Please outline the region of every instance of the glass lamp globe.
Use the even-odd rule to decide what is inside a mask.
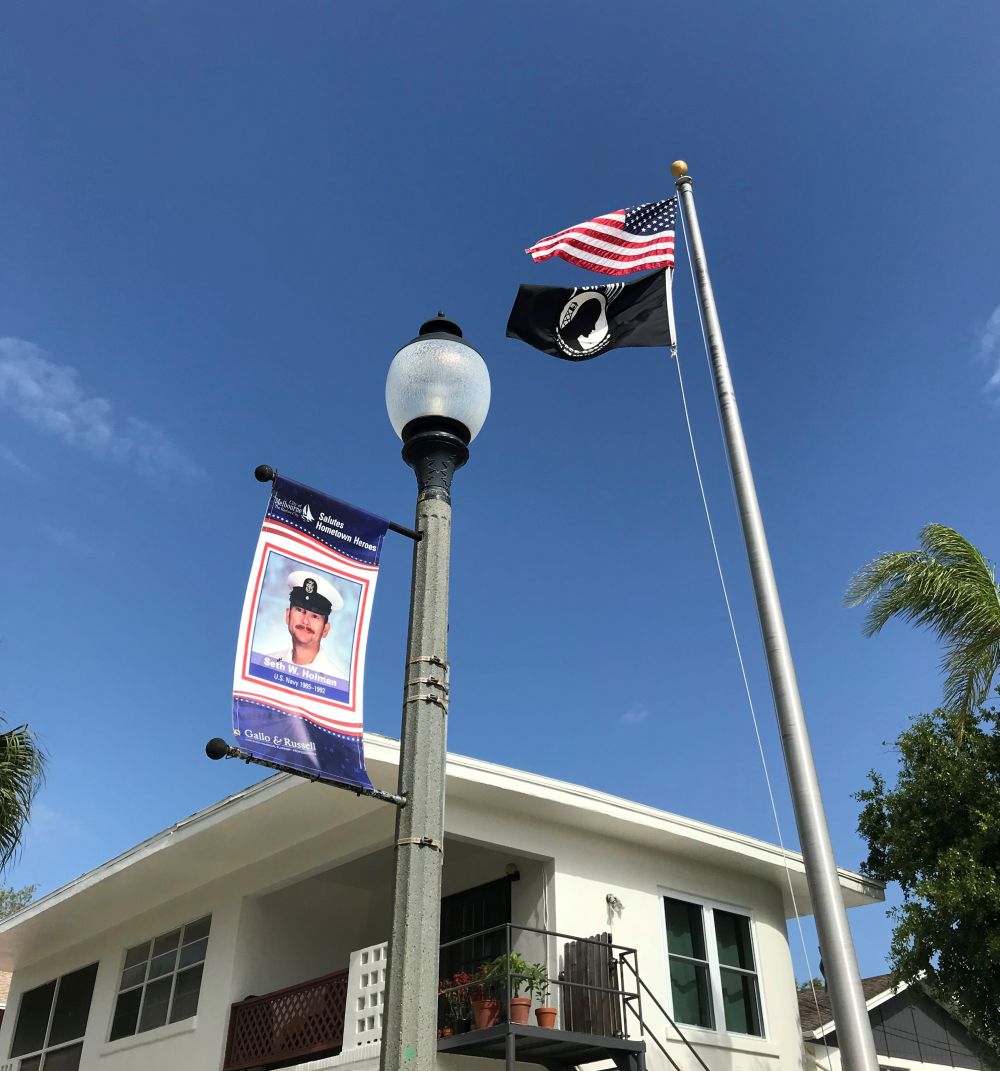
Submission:
[[[487,415],[491,393],[490,379],[486,363],[478,352],[464,341],[457,325],[442,316],[423,325],[419,335],[396,354],[389,368],[386,384],[386,405],[394,431],[403,439],[404,427],[418,418],[440,417],[460,423],[468,430],[470,442],[479,433]]]

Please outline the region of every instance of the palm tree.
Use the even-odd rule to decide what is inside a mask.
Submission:
[[[963,740],[965,724],[986,698],[1000,666],[1000,588],[997,584],[992,563],[956,531],[942,525],[930,524],[920,534],[921,550],[886,553],[870,562],[852,579],[844,599],[849,606],[868,604],[865,635],[875,635],[894,616],[931,629],[945,645],[944,708],[957,715],[959,744]]]
[[[26,724],[0,733],[0,872],[17,856],[29,817],[32,803],[44,777],[45,756],[36,738]]]

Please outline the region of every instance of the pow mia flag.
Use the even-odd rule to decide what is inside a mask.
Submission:
[[[675,340],[670,292],[673,271],[652,273],[635,282],[568,288],[521,284],[508,321],[506,334],[551,355],[573,361],[587,360],[616,347],[672,346]]]

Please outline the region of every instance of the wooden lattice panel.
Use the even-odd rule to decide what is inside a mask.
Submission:
[[[261,997],[250,998],[232,1007],[226,1057],[223,1071],[234,1071],[337,1050],[342,1046],[348,971],[342,971]]]

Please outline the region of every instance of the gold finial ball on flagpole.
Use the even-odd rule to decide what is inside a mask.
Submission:
[[[671,172],[676,179],[684,176],[688,173],[688,166],[686,162],[682,160],[676,160],[671,166]]]

